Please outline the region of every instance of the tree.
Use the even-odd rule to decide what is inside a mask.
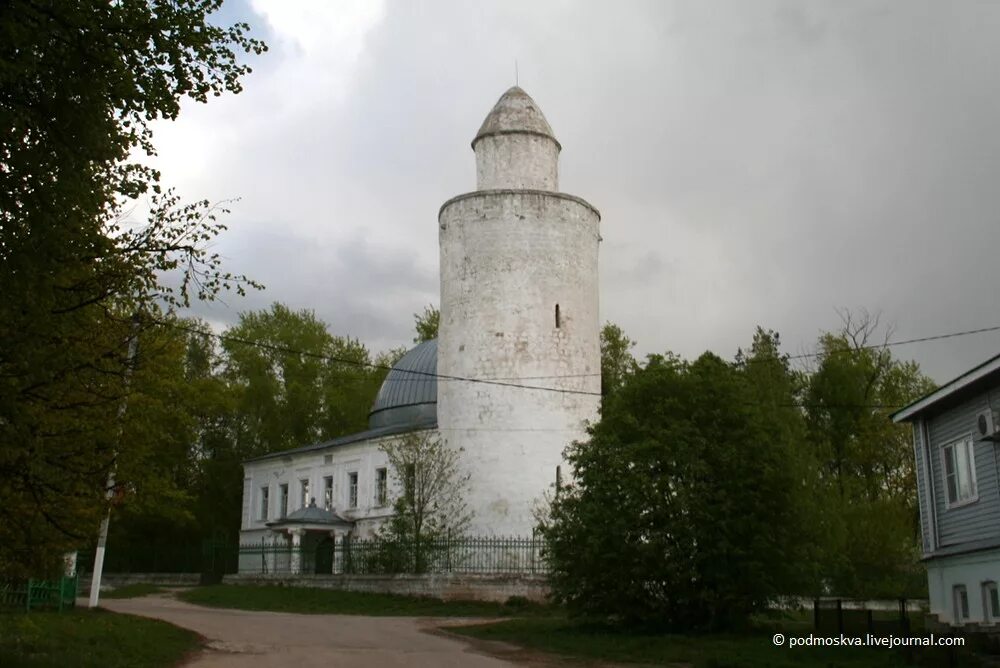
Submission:
[[[216,527],[201,513],[198,501],[204,463],[216,454],[205,445],[220,404],[225,399],[224,388],[211,371],[214,360],[211,339],[193,332],[210,330],[202,323],[169,318],[164,320],[166,326],[151,328],[140,336],[138,364],[132,377],[127,409],[122,420],[122,442],[129,444],[125,456],[119,458],[116,477],[122,483],[117,490],[108,540],[110,564],[127,555],[131,568],[152,570],[164,567],[167,553],[197,554],[205,534],[201,526]],[[218,510],[230,487],[242,491],[242,478],[241,474],[232,481],[215,480],[213,487],[213,507]],[[232,527],[238,526],[240,516],[231,514]]]
[[[890,413],[932,390],[934,386],[915,363],[895,360],[886,344],[890,331],[879,337],[879,317],[862,311],[856,314],[842,312],[843,326],[839,332],[823,334],[819,342],[818,367],[809,379],[805,392],[808,433],[820,462],[825,500],[834,523],[827,535],[825,571],[831,591],[843,596],[897,596],[921,594],[924,585],[916,567],[919,544],[913,450],[908,426],[892,424]]]
[[[603,397],[618,389],[624,384],[628,377],[636,372],[638,368],[638,364],[631,352],[636,343],[627,336],[622,328],[608,321],[601,330],[600,335],[601,365],[601,392]]]
[[[155,341],[142,340],[143,350],[159,350],[157,366],[135,373],[136,409],[127,415],[145,415],[144,431],[161,444],[134,464],[157,471],[157,475],[133,488],[116,511],[110,542],[113,552],[148,554],[156,547],[160,554],[186,549],[188,554],[197,554],[204,538],[234,540],[241,522],[244,459],[280,449],[293,448],[365,428],[369,409],[386,371],[378,366],[389,361],[384,352],[370,366],[368,350],[355,339],[334,335],[310,310],[294,311],[279,303],[268,309],[242,313],[238,323],[224,334],[221,347],[206,324],[193,321],[173,321],[152,331]],[[126,436],[130,441],[138,435],[130,431]]]
[[[424,308],[423,313],[414,313],[416,335],[413,340],[414,343],[420,343],[437,338],[438,334],[440,319],[440,312],[438,308],[433,305],[429,305]]]
[[[176,117],[182,96],[202,101],[226,91],[238,92],[249,67],[238,61],[237,51],[262,53],[264,45],[248,37],[245,23],[223,28],[207,22],[222,0],[158,0],[110,3],[97,1],[13,0],[0,9],[0,288],[0,477],[9,482],[0,488],[0,504],[18,519],[0,527],[0,570],[12,575],[40,574],[58,567],[61,552],[89,538],[104,510],[107,473],[117,463],[125,473],[132,448],[119,436],[118,412],[126,392],[129,365],[126,353],[133,315],[143,314],[142,329],[155,325],[164,307],[187,304],[191,298],[210,299],[225,288],[242,291],[247,279],[222,271],[220,258],[207,249],[209,241],[224,228],[214,219],[218,211],[204,202],[184,205],[174,193],[160,189],[157,172],[129,158],[133,151],[153,154],[151,120]],[[121,212],[127,200],[147,194],[151,213],[143,225],[128,223]]]
[[[617,618],[627,623],[686,629],[736,628],[779,595],[814,591],[812,542],[816,539],[810,494],[810,459],[797,440],[803,432],[800,414],[792,407],[791,382],[784,360],[776,354],[778,337],[759,331],[750,354],[731,364],[707,352],[691,364],[671,355],[653,356],[604,401],[601,420],[589,429],[589,440],[572,444],[566,453],[573,470],[573,481],[554,498],[541,531],[547,541],[553,597],[578,614]]]
[[[366,347],[357,340],[330,334],[328,327],[309,310],[293,311],[278,302],[267,311],[242,313],[238,324],[224,334],[225,372],[236,396],[236,410],[239,416],[237,440],[241,454],[250,457],[300,446],[366,429],[368,413],[385,373],[384,369],[376,368]]]
[[[381,447],[388,457],[394,489],[399,492],[393,504],[394,514],[383,528],[383,537],[390,543],[402,546],[402,562],[395,564],[395,569],[411,572],[425,572],[429,565],[433,544],[441,539],[461,536],[468,527],[473,515],[466,505],[470,475],[461,469],[460,452],[449,448],[437,437],[426,431],[409,433],[386,440]]]

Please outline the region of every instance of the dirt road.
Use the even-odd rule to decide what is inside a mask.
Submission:
[[[360,668],[405,667],[506,668],[526,665],[521,660],[515,663],[481,653],[469,642],[427,632],[441,622],[415,618],[330,615],[308,615],[209,608],[191,605],[163,595],[131,599],[104,599],[101,606],[114,611],[159,619],[196,632],[207,638],[208,648],[186,665],[195,668],[224,668],[240,666],[309,668],[356,667]],[[533,665],[543,665],[535,661],[528,661]],[[511,657],[519,652],[511,649]]]

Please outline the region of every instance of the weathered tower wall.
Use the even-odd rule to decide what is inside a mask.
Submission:
[[[533,133],[504,132],[476,139],[475,146],[480,189],[445,202],[440,213],[441,311],[438,358],[438,374],[507,383],[511,386],[438,378],[438,419],[443,438],[453,447],[464,448],[463,465],[471,475],[470,507],[476,514],[472,530],[477,533],[530,535],[534,524],[533,509],[553,486],[565,446],[584,435],[585,422],[596,419],[599,406],[600,374],[598,291],[599,213],[582,199],[556,192],[559,145],[553,138]],[[560,391],[531,390],[514,384],[554,388]]]
[[[474,146],[477,162],[477,190],[504,189],[532,189],[546,191],[558,191],[558,166],[559,144],[552,139],[538,134],[519,133],[487,136],[478,139]]]

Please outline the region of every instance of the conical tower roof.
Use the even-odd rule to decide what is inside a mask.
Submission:
[[[514,86],[504,93],[487,116],[472,143],[473,149],[478,140],[486,136],[517,133],[534,134],[550,137],[559,146],[550,126],[541,110],[532,98],[518,86]]]

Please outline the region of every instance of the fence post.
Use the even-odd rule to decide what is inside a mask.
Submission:
[[[345,533],[342,540],[343,550],[343,562],[342,573],[348,574],[353,572],[352,556],[350,550],[350,541],[349,534]]]
[[[532,575],[536,574],[537,549],[536,538],[536,532],[533,527],[532,533],[530,557],[531,561],[530,571]]]
[[[867,627],[868,633],[874,633],[874,628],[873,611],[870,609],[866,610],[867,616],[866,614],[867,620]]]
[[[26,592],[26,599],[25,604],[26,608],[26,612],[30,612],[33,583],[33,581],[30,577],[27,581]]]
[[[900,619],[902,631],[902,635],[910,636],[910,625],[908,617],[907,603],[907,599],[903,598],[899,599],[900,615]]]
[[[814,630],[818,631],[820,626],[820,601],[819,597],[815,597],[813,603],[813,612]]]
[[[836,605],[838,626],[838,633],[843,634],[844,630],[843,610],[842,605],[842,599],[837,599]]]

